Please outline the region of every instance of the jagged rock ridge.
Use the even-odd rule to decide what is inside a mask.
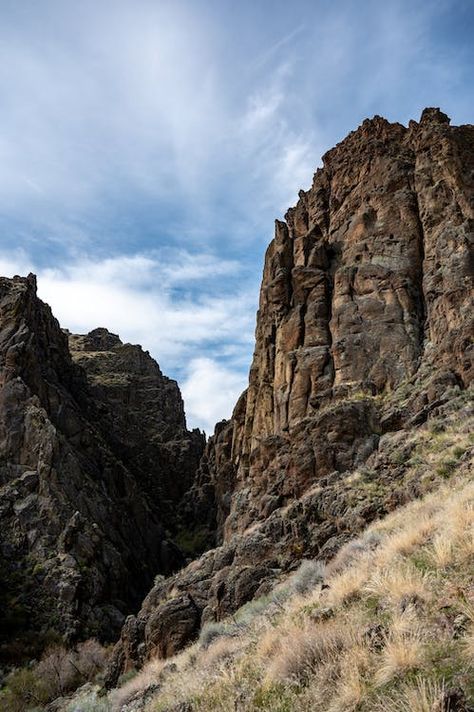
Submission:
[[[474,235],[474,125],[455,127],[439,109],[425,109],[420,120],[405,127],[378,117],[366,121],[326,155],[309,191],[300,191],[298,205],[287,212],[284,222],[276,221],[275,237],[266,253],[257,321],[255,350],[247,391],[242,395],[229,422],[220,424],[207,447],[195,483],[183,505],[188,522],[216,522],[219,546],[149,593],[138,616],[127,619],[109,671],[110,685],[121,671],[156,653],[165,657],[188,642],[204,622],[221,618],[267,588],[282,571],[290,570],[302,556],[327,556],[369,521],[419,493],[419,482],[404,482],[402,462],[395,468],[389,454],[415,426],[445,408],[452,394],[468,387],[472,380],[473,291],[472,246]],[[381,493],[354,492],[349,474],[366,463],[373,473]]]
[[[191,482],[204,445],[202,434],[186,430],[182,399],[176,383],[162,375],[157,363],[139,347],[121,343],[118,337],[101,328],[84,337],[69,335],[72,357],[68,347],[68,338],[45,304],[37,298],[35,277],[0,279],[0,483],[1,651],[3,659],[12,660],[39,650],[55,632],[70,640],[89,635],[114,639],[126,613],[137,606],[157,573],[169,574],[185,562],[181,553],[170,539],[171,511]]]

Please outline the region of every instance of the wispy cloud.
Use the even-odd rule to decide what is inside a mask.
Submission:
[[[417,114],[421,103],[443,103],[462,113],[469,104],[457,64],[463,49],[434,42],[435,22],[460,6],[455,0],[415,6],[407,0],[390,0],[382,5],[371,0],[362,7],[346,0],[333,4],[300,0],[291,10],[278,3],[266,12],[245,4],[218,13],[213,3],[106,0],[100,3],[47,0],[40,5],[29,0],[2,3],[0,32],[0,212],[40,231],[45,241],[67,232],[67,224],[82,222],[92,245],[95,238],[93,226],[100,226],[102,241],[113,241],[115,222],[123,218],[124,202],[129,218],[135,209],[150,213],[151,221],[161,209],[163,222],[179,222],[188,239],[197,223],[211,238],[221,237],[224,216],[247,228],[248,242],[266,219],[284,211],[301,187],[308,186],[320,154],[369,112],[387,113],[395,119]],[[233,240],[231,224],[227,240]]]

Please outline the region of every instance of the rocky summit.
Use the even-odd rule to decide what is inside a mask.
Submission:
[[[70,643],[92,636],[116,642],[106,673],[105,686],[114,687],[125,672],[142,668],[149,659],[171,657],[197,638],[202,628],[223,620],[250,600],[268,593],[307,558],[328,561],[371,522],[434,490],[458,465],[431,468],[420,433],[431,424],[455,436],[472,417],[473,343],[474,125],[455,127],[440,109],[429,108],[406,128],[377,116],[367,121],[326,154],[309,191],[300,191],[298,202],[275,227],[275,236],[266,252],[249,385],[236,404],[231,420],[219,423],[207,444],[199,431],[187,431],[182,400],[176,383],[165,377],[149,354],[101,328],[80,336],[63,332],[48,307],[37,298],[34,277],[0,280],[0,384],[1,652],[6,662],[37,654],[54,632]],[[472,452],[464,442],[460,467],[467,472]]]

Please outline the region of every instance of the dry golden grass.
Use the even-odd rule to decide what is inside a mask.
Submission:
[[[446,536],[446,531],[442,534],[434,537],[429,553],[430,559],[433,565],[437,568],[446,568],[453,561],[454,543],[453,539]]]
[[[419,571],[412,565],[407,562],[394,560],[388,568],[376,569],[364,587],[365,591],[378,597],[383,602],[392,606],[406,606],[427,601],[432,597],[430,575]],[[377,564],[377,560],[373,563]]]
[[[282,644],[270,661],[267,670],[267,679],[274,681],[296,683],[307,682],[308,679],[322,663],[326,663],[338,656],[349,642],[347,631],[336,625],[330,623],[326,625],[314,626],[306,626],[302,629],[295,625],[285,630]]]
[[[325,592],[325,602],[330,606],[337,606],[349,603],[359,596],[369,577],[369,558],[362,556],[357,559],[357,564],[352,566],[341,573],[329,579],[327,583],[329,587]]]
[[[202,662],[204,666],[214,667],[233,657],[237,651],[241,651],[244,646],[245,642],[237,637],[221,637],[214,641],[202,654]]]
[[[341,662],[340,673],[337,682],[337,693],[328,707],[328,712],[339,712],[342,710],[355,710],[363,701],[367,697],[368,685],[367,674],[370,668],[371,661],[369,652],[365,646],[359,644],[350,649],[343,657]]]
[[[441,709],[442,702],[444,694],[444,684],[439,682],[424,679],[420,677],[413,683],[403,685],[400,691],[391,697],[386,697],[378,702],[376,708],[376,712],[432,712]]]
[[[381,564],[387,563],[399,556],[407,556],[413,553],[418,547],[426,542],[433,531],[434,527],[434,520],[429,514],[423,513],[419,520],[414,521],[412,525],[402,529],[386,539],[383,545],[379,548],[377,556],[377,561]]]
[[[137,693],[145,689],[151,684],[156,683],[162,670],[167,661],[155,659],[144,665],[143,669],[120,687],[114,690],[110,694],[110,700],[112,712],[119,712],[127,700]]]
[[[382,686],[390,682],[395,678],[400,677],[410,671],[418,669],[422,666],[426,658],[423,636],[419,632],[413,633],[405,633],[401,634],[392,631],[388,637],[381,652],[379,665],[376,669],[374,678],[376,685]]]
[[[403,507],[369,527],[357,540],[348,544],[326,568],[324,588],[317,586],[304,596],[294,593],[278,606],[249,618],[239,636],[215,639],[205,651],[196,644],[171,661],[177,665],[177,672],[163,676],[163,662],[150,665],[123,688],[120,699],[160,678],[161,691],[145,712],[160,712],[188,700],[196,712],[224,712],[237,708],[247,712],[352,712],[433,712],[443,697],[445,674],[450,674],[446,685],[465,685],[474,668],[474,594],[471,571],[474,560],[474,481],[466,463],[458,479],[451,479],[434,492]],[[447,448],[465,447],[465,438],[448,432],[433,436],[427,432],[420,438],[428,460],[435,462],[435,455]],[[459,616],[465,620],[454,632],[452,621]]]

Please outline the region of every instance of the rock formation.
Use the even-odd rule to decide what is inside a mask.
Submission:
[[[236,404],[232,418],[219,424],[207,445],[199,431],[188,432],[178,385],[164,376],[149,354],[101,328],[82,336],[62,332],[50,309],[37,298],[35,277],[0,279],[0,656],[10,662],[34,655],[57,635],[70,642],[92,634],[109,641],[121,633],[108,672],[108,685],[114,685],[122,672],[156,654],[166,658],[195,638],[204,623],[220,619],[270,588],[305,556],[327,558],[368,522],[430,488],[434,480],[413,467],[417,426],[435,417],[439,427],[468,407],[472,380],[474,191],[474,125],[454,127],[439,109],[425,109],[420,120],[405,127],[375,116],[325,155],[311,187],[277,225],[265,260],[249,386]],[[209,549],[190,564],[185,558]]]
[[[85,336],[69,335],[72,357],[68,347],[68,339],[46,305],[37,298],[35,277],[0,279],[0,562],[2,589],[0,595],[0,654],[8,662],[34,653],[59,634],[69,641],[88,634],[114,640],[127,612],[136,608],[158,573],[169,574],[184,563],[183,555],[170,539],[171,511],[191,482],[203,449],[203,435],[186,430],[182,400],[176,383],[162,375],[157,363],[139,347],[121,343],[118,337],[101,328]]]
[[[158,506],[161,520],[172,530],[176,525],[176,505],[193,482],[198,464],[204,448],[204,437],[198,430],[187,432],[183,402],[176,382],[163,375],[156,361],[138,345],[123,344],[117,336],[100,327],[85,336],[69,334],[69,347],[73,361],[84,369],[95,408],[94,424],[106,437],[113,452],[132,471],[151,502]]]
[[[114,684],[120,672],[154,654],[169,656],[193,638],[204,621],[218,620],[264,590],[303,556],[326,556],[369,521],[419,493],[420,482],[404,479],[403,444],[415,426],[448,410],[451,396],[469,387],[473,373],[472,244],[474,237],[474,126],[451,127],[448,117],[437,109],[425,109],[419,122],[412,121],[407,128],[378,117],[368,120],[326,155],[309,191],[300,191],[298,204],[276,223],[275,236],[266,253],[257,319],[255,351],[247,390],[239,400],[230,421],[219,425],[204,454],[195,483],[182,504],[185,519],[198,523],[214,522],[220,545],[168,580],[158,582],[146,598],[138,616],[127,619],[109,671],[109,684]],[[374,487],[356,487],[350,473],[367,466]],[[392,460],[397,445],[400,462]]]

